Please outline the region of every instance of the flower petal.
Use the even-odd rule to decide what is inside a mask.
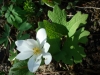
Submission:
[[[46,32],[44,28],[40,28],[42,29],[39,29],[36,35],[36,37],[40,44],[43,42],[41,41],[44,41],[47,37],[47,36]]]
[[[40,60],[42,56],[42,54],[41,54],[37,56],[36,57],[36,61]]]
[[[30,71],[31,72],[37,72],[35,71],[39,68],[41,61],[41,59],[37,61],[35,61],[35,57],[33,56],[29,59],[28,64],[28,68]]]
[[[19,40],[15,41],[16,46],[21,46],[23,44],[24,40]]]
[[[21,46],[20,46],[16,48],[18,49],[17,50],[21,52],[33,51],[33,49],[29,49],[25,47]]]
[[[20,60],[24,60],[32,56],[33,55],[32,51],[28,51],[26,52],[22,52],[18,54],[15,58]]]
[[[15,42],[16,46],[17,46],[17,50],[21,52],[26,51],[28,51],[32,49],[32,46],[28,45],[27,41],[25,40],[19,40]]]
[[[43,48],[45,53],[47,53],[50,47],[50,44],[46,42],[47,43],[45,43]]]
[[[32,39],[28,39],[26,40],[28,44],[34,47],[38,47],[38,42],[36,40]]]
[[[51,54],[49,53],[45,53],[44,55],[43,53],[43,58],[45,58],[45,60],[44,60],[46,65],[47,65],[51,62],[52,58]]]

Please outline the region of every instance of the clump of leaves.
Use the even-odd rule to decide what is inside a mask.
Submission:
[[[24,7],[23,7],[26,12],[31,14],[32,13],[36,12],[35,11],[35,6],[33,2],[31,1],[33,0],[26,0],[24,3]]]
[[[88,15],[86,14],[81,14],[81,12],[77,12],[72,18],[70,21],[66,21],[66,15],[65,10],[61,10],[58,6],[54,6],[54,7],[53,11],[48,11],[48,16],[51,20],[53,22],[50,22],[46,20],[42,21],[44,22],[40,22],[38,23],[39,27],[39,28],[43,28],[42,27],[46,29],[48,36],[48,42],[51,44],[50,51],[52,54],[55,60],[58,61],[62,60],[64,63],[69,64],[78,63],[82,62],[82,58],[86,56],[85,51],[84,53],[84,48],[80,45],[78,44],[80,43],[84,43],[84,45],[87,41],[87,36],[89,35],[89,31],[85,30],[84,26],[86,23],[86,22]],[[65,40],[61,42],[60,38],[61,39],[62,37],[62,40],[64,36],[65,38]],[[61,46],[62,44],[62,48]]]
[[[22,23],[22,19],[18,13],[16,11],[13,5],[10,5],[7,10],[5,14],[5,18],[6,18],[8,23],[15,26],[17,29],[18,27],[19,26],[15,24],[17,23],[19,23],[17,24]]]

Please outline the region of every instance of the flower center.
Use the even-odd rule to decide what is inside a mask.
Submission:
[[[41,51],[38,47],[34,47],[36,48],[33,48],[34,54],[38,55],[39,53],[40,55]]]

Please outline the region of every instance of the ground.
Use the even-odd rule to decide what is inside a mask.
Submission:
[[[90,35],[88,37],[88,42],[84,45],[83,46],[85,50],[86,55],[85,59],[84,57],[82,63],[72,65],[72,66],[64,64],[65,63],[57,62],[53,61],[50,65],[46,66],[45,65],[41,66],[37,72],[36,71],[36,75],[100,75],[100,0],[96,1],[97,0],[87,0],[89,1],[83,0],[85,1],[80,0],[79,1],[75,6],[74,8],[70,9],[67,11],[66,11],[69,16],[74,14],[74,13],[78,11],[82,11],[82,13],[87,13],[89,15],[86,26],[86,30],[90,31]],[[7,73],[5,75],[9,72],[9,69],[11,65],[9,61],[7,60],[9,55],[7,50],[5,50],[4,46],[0,46],[0,71],[3,71]],[[62,2],[61,8],[62,7],[63,9],[66,5],[67,7],[66,3]],[[0,25],[3,24],[4,20],[5,19],[0,18]],[[1,26],[0,27],[0,32],[2,32],[2,30],[3,30]],[[65,67],[68,69],[66,70],[65,70],[61,67]],[[69,0],[71,1],[73,0]]]

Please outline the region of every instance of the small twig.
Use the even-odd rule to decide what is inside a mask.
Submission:
[[[67,64],[65,64],[65,65],[69,72],[69,70],[70,70]]]
[[[73,17],[75,15],[66,15],[69,17]]]
[[[9,37],[7,35],[8,40],[11,46],[11,41]]]
[[[99,9],[100,11],[100,8],[96,7],[85,7],[75,6],[76,8],[80,8],[85,9],[83,8],[88,9]]]
[[[41,74],[43,75],[51,74],[60,73],[67,73],[67,71],[54,71],[56,72],[51,72],[45,73],[47,72],[43,73]]]
[[[96,7],[85,7],[75,6],[76,8],[87,9],[95,9],[100,10],[100,8]],[[66,15],[69,17],[73,17],[75,15]]]

